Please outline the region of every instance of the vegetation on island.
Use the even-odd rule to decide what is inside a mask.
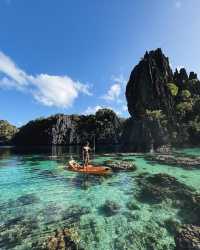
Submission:
[[[9,143],[12,138],[17,131],[18,131],[16,127],[10,124],[8,121],[4,120],[0,120],[0,144],[5,144]]]

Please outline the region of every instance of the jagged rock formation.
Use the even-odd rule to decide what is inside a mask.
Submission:
[[[168,136],[168,132],[166,128],[162,127],[162,126],[159,120],[152,120],[147,118],[145,119],[139,119],[129,118],[131,119],[127,119],[124,125],[124,130],[122,138],[122,142],[125,143],[124,149],[129,151],[138,152],[149,152],[163,145],[167,145],[169,140]]]
[[[123,136],[123,144],[135,151],[148,151],[152,149],[156,150],[165,145],[173,144],[177,146],[190,145],[199,145],[200,137],[200,82],[197,77],[196,73],[192,72],[188,75],[184,68],[177,70],[173,73],[168,60],[160,48],[154,51],[146,52],[143,59],[139,63],[133,70],[128,81],[126,89],[126,95],[128,106],[128,108],[131,118],[126,121]]]
[[[117,144],[122,143],[125,150],[143,152],[154,150],[160,150],[160,148],[170,148],[170,145],[181,146],[200,145],[200,83],[195,72],[191,72],[188,74],[184,68],[177,70],[173,73],[168,60],[160,48],[154,51],[146,52],[143,58],[133,70],[127,83],[126,94],[129,112],[131,117],[125,121],[116,116],[113,111],[106,109],[100,110],[94,115],[85,116],[71,115],[57,115],[44,119],[40,119],[33,121],[22,127],[18,133],[14,136],[12,142],[17,145],[75,145],[84,143],[87,140],[92,141],[95,135],[97,144]]]
[[[0,120],[0,145],[3,144],[4,144],[4,145],[9,143],[12,138],[17,131],[17,128],[9,123],[8,121],[4,120]]]
[[[150,52],[146,52],[143,59],[139,63],[133,70],[131,74],[127,85],[126,92],[126,96],[128,104],[128,109],[131,116],[139,118],[144,116],[147,109],[153,110],[157,110],[161,109],[168,113],[172,113],[173,105],[173,99],[168,88],[167,83],[173,82],[173,73],[170,67],[168,58],[163,54],[161,49],[159,49]]]
[[[101,110],[97,111],[95,115],[84,116],[84,115],[79,116],[77,115],[65,115],[61,114],[57,115],[44,119],[40,119],[30,122],[21,128],[19,132],[15,136],[13,139],[13,143],[16,145],[73,145],[82,144],[86,142],[86,140],[93,141],[94,136],[97,144],[119,144],[122,131],[122,122],[116,115],[113,111],[106,109]]]

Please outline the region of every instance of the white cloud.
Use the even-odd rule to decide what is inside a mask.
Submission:
[[[105,95],[101,97],[107,101],[117,101],[117,100],[119,97],[121,93],[121,85],[118,83],[114,83],[116,84],[113,84]]]
[[[7,56],[4,53],[0,52],[0,73],[4,75],[2,77],[0,80],[0,88],[9,88],[7,89],[13,88],[21,91],[25,91],[29,93],[33,96],[35,100],[42,104],[46,106],[54,106],[58,107],[67,108],[71,106],[76,98],[78,98],[80,92],[87,95],[92,95],[89,89],[89,84],[84,84],[78,81],[75,81],[68,76],[56,76],[45,74],[40,74],[35,76],[29,75],[21,69]]]
[[[18,86],[22,86],[27,85],[26,78],[26,73],[16,66],[14,62],[7,56],[2,52],[0,50],[0,72],[6,75],[12,79],[14,81],[15,81]]]
[[[52,106],[63,107],[63,108],[71,106],[73,102],[78,96],[78,92],[72,79],[66,76],[62,77],[58,76],[50,76],[46,74],[42,74],[37,76],[30,79],[33,84],[34,84],[34,88],[32,89],[32,93],[35,99],[46,106]]]
[[[87,84],[83,84],[78,81],[75,83],[75,85],[76,89],[81,92],[87,95],[92,96],[92,93],[90,91],[90,86]]]
[[[119,116],[121,116],[124,114],[122,113],[126,111],[124,105],[120,111],[120,109],[109,106],[99,105],[97,105],[93,107],[89,106],[83,113],[85,115],[95,114],[99,109],[103,109],[104,108],[112,110]]]
[[[103,107],[99,105],[95,105],[97,106],[91,107],[90,106],[83,112],[85,115],[94,114],[98,111],[98,110],[103,108]]]
[[[182,2],[180,0],[176,0],[178,1],[175,1],[175,6],[178,10],[179,9],[182,7]]]
[[[119,104],[121,104],[123,101],[124,96],[122,96],[122,93],[124,93],[125,85],[126,87],[126,82],[127,82],[123,74],[121,74],[117,76],[113,75],[111,77],[111,81],[112,79],[113,83],[108,90],[107,93],[100,97],[103,99],[109,102],[114,101]]]
[[[127,81],[124,76],[125,75],[121,74],[118,76],[112,75],[111,79],[116,83],[121,84],[119,85],[125,86],[127,82]]]

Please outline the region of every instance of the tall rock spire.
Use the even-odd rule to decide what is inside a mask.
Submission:
[[[133,70],[130,76],[126,89],[126,95],[128,106],[129,113],[132,117],[141,118],[145,113],[146,109],[152,110],[156,110],[160,109],[164,110],[166,114],[172,113],[173,105],[173,99],[166,84],[173,81],[173,73],[170,67],[169,61],[167,57],[163,53],[160,48],[154,51],[146,52],[143,59],[139,63]]]

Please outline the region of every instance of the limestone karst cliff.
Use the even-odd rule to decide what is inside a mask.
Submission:
[[[95,115],[66,115],[60,114],[56,115],[46,118],[39,119],[31,121],[20,129],[13,139],[13,143],[16,145],[72,145],[83,144],[88,140],[93,141],[94,137],[97,144],[116,144],[120,143],[120,141],[122,130],[122,120],[112,111],[108,109],[102,109],[97,111]]]

